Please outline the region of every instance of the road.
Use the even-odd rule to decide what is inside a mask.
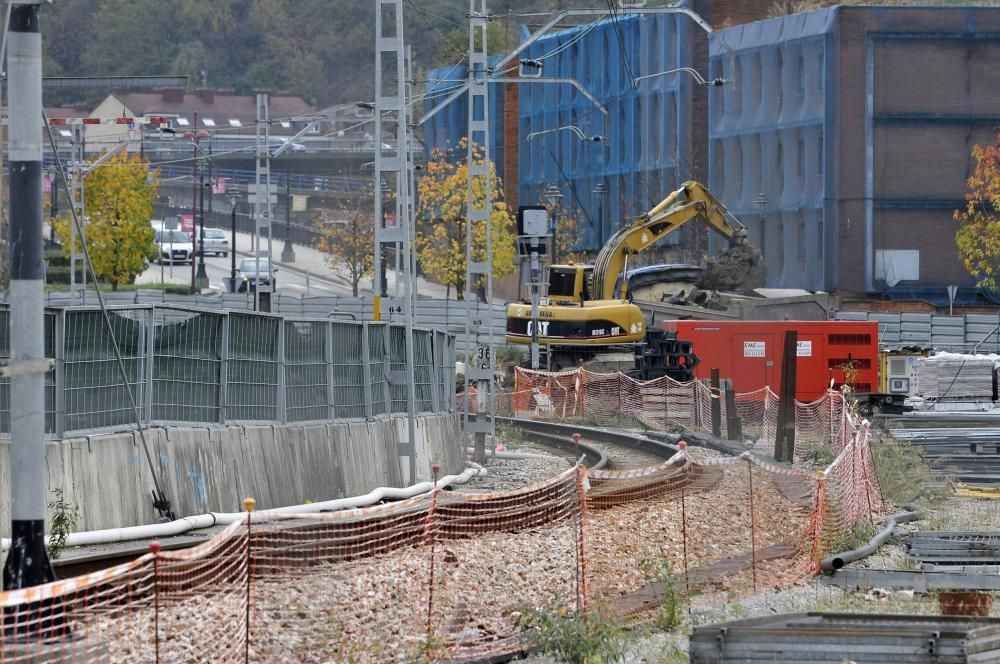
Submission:
[[[308,246],[294,245],[295,264],[286,264],[279,261],[284,240],[276,240],[272,248],[277,273],[276,280],[277,292],[300,296],[352,296],[352,291],[348,282],[333,271],[326,262],[327,254]],[[141,284],[175,283],[182,284],[191,284],[191,266],[187,264],[172,266],[153,263],[135,282]],[[225,257],[206,256],[205,260],[210,289],[220,292],[225,290],[224,279],[230,276],[231,256]],[[447,292],[445,287],[419,278],[417,289],[420,296],[443,298]],[[244,233],[236,233],[237,267],[242,258],[253,256],[249,252],[252,245],[251,235]],[[359,295],[371,295],[371,278],[364,278],[360,285]],[[390,269],[387,276],[390,292],[394,292],[395,271]]]
[[[276,284],[278,292],[301,296],[351,295],[351,287],[327,271],[319,274],[309,274],[308,279],[304,270],[283,266],[277,266]],[[137,279],[137,283],[168,283],[189,284],[191,279],[191,268],[190,264],[160,265],[154,263]],[[220,292],[225,290],[224,279],[230,276],[231,266],[231,257],[206,256],[205,260],[206,270],[209,280],[209,289]],[[244,256],[251,256],[238,251],[237,256],[237,267]]]

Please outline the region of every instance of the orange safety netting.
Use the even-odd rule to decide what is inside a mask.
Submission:
[[[674,592],[696,605],[720,604],[739,597],[795,583],[817,573],[819,562],[886,511],[872,463],[869,428],[831,395],[812,404],[799,404],[797,421],[817,447],[825,440],[835,460],[819,473],[776,464],[749,450],[737,457],[705,457],[684,449],[659,465],[623,470],[589,470],[576,466],[549,480],[515,491],[482,494],[439,490],[402,501],[362,509],[306,514],[253,513],[197,547],[180,552],[154,551],[127,565],[26,590],[0,593],[0,662],[60,662],[386,662],[436,658],[475,658],[517,650],[527,636],[522,623],[526,610],[541,609],[557,613],[598,612],[629,622],[649,620]],[[695,417],[699,387],[661,383],[640,398],[668,404],[687,394],[687,417]],[[742,415],[766,410],[773,397],[765,391],[736,402]],[[577,407],[601,407],[602,401],[578,386],[567,392]],[[604,377],[599,375],[587,383],[599,394]]]
[[[619,372],[605,374],[576,369],[559,372],[548,372],[517,368],[515,372],[515,386],[511,394],[499,401],[510,409],[499,411],[514,416],[572,420],[581,419],[604,422],[633,418],[651,428],[660,430],[679,427],[696,432],[710,432],[712,428],[712,402],[717,401],[720,407],[722,430],[726,431],[730,420],[726,402],[721,394],[714,394],[711,388],[699,381],[679,382],[667,377],[646,381],[639,381]],[[832,446],[837,452],[844,447],[844,396],[840,391],[831,390],[814,402],[795,402],[796,457],[800,459],[815,456],[818,448]],[[744,440],[752,441],[756,450],[772,454],[777,425],[778,397],[770,388],[765,387],[754,391],[734,394],[733,400]]]

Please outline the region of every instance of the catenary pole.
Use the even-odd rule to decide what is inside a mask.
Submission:
[[[44,354],[42,228],[42,70],[39,4],[13,1],[8,30],[9,178],[10,255],[10,291],[11,359],[4,372],[11,377],[11,439],[10,443],[12,543],[3,572],[4,589],[19,589],[55,580],[45,546],[44,529],[46,513],[46,464],[44,432],[44,375],[47,370]]]

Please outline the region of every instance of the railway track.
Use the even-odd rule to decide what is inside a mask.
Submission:
[[[574,463],[579,459],[589,468],[621,469],[656,464],[672,456],[677,450],[676,446],[664,441],[651,439],[641,435],[605,430],[597,428],[522,420],[507,420],[530,433],[530,446],[550,452],[554,450],[569,463]],[[67,550],[61,558],[53,561],[58,578],[66,578],[110,567],[133,560],[149,551],[148,542],[136,541],[77,550]],[[160,540],[162,550],[176,550],[192,547],[209,539],[213,533],[184,535]],[[580,432],[584,438],[577,444],[571,437],[574,432]]]

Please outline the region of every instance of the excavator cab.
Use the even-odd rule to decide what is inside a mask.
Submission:
[[[549,268],[548,289],[548,299],[550,304],[571,305],[582,306],[584,302],[591,299],[594,269],[592,265],[576,265],[571,263],[564,265],[555,265]]]

